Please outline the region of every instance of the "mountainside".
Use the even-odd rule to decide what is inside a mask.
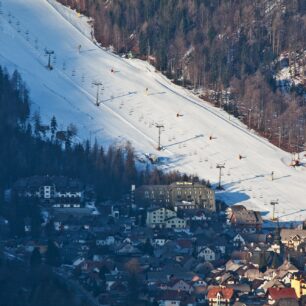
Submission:
[[[278,79],[283,65],[287,60],[287,67],[298,66],[298,54],[304,53],[306,49],[306,2],[302,0],[244,0],[219,1],[211,0],[200,1],[190,0],[125,0],[100,1],[86,0],[58,0],[63,4],[71,6],[81,12],[94,18],[95,37],[105,46],[113,46],[118,53],[126,53],[130,50],[139,57],[150,59],[155,66],[175,82],[193,89],[200,95],[239,117],[250,127],[258,131],[272,142],[290,152],[295,152],[304,150],[306,109],[304,69],[291,69],[291,75],[285,82],[288,86],[280,86]],[[298,76],[303,82],[293,82]],[[305,67],[301,62],[299,67]]]
[[[248,207],[261,210],[267,218],[271,210],[270,201],[279,199],[279,204],[275,210],[281,221],[304,219],[306,171],[304,167],[294,168],[289,167],[291,156],[249,130],[237,119],[203,101],[185,89],[175,85],[161,74],[154,71],[154,67],[143,61],[124,59],[102,48],[93,40],[91,27],[92,21],[64,7],[52,0],[2,0],[0,19],[0,64],[11,70],[17,68],[28,85],[34,108],[40,109],[43,121],[57,115],[59,130],[71,122],[76,124],[81,142],[86,137],[96,138],[105,146],[114,142],[119,146],[127,140],[131,141],[136,150],[139,160],[145,159],[144,153],[153,153],[160,157],[162,169],[167,170],[175,169],[209,179],[213,186],[217,185],[219,172],[215,165],[226,163],[222,175],[222,183],[225,189],[216,196],[223,199],[230,204],[243,203]],[[164,124],[161,134],[162,151],[156,151],[158,134],[155,124]],[[96,104],[97,87],[92,82],[102,81],[104,90],[99,92],[99,108]],[[45,50],[54,51],[51,60],[52,71],[47,68],[48,60]],[[271,181],[271,171],[274,171],[274,181]],[[300,162],[305,163],[303,156]]]

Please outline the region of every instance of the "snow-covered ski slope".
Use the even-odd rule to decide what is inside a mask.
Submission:
[[[39,108],[44,120],[49,120],[54,114],[63,127],[72,122],[78,126],[79,136],[83,139],[90,136],[107,145],[113,142],[120,144],[127,140],[131,141],[138,154],[151,153],[164,157],[163,169],[175,169],[197,175],[210,180],[213,184],[217,184],[219,171],[215,168],[218,163],[225,163],[222,178],[225,191],[217,194],[230,204],[240,203],[252,208],[262,211],[264,217],[272,216],[270,201],[279,199],[279,203],[276,207],[276,215],[280,217],[280,221],[294,221],[306,218],[306,169],[302,167],[298,169],[289,168],[290,156],[248,130],[245,126],[225,113],[202,101],[184,89],[174,85],[160,74],[155,72],[153,67],[142,61],[123,59],[97,46],[91,39],[91,30],[85,18],[51,0],[0,0],[2,4],[0,19],[0,64],[6,66],[10,71],[16,68],[20,71],[29,88],[34,108]],[[100,107],[95,106],[96,88],[92,86],[92,81],[101,81],[104,85]],[[47,58],[44,54],[44,48],[55,51],[54,71],[46,70]],[[161,138],[164,150],[156,152],[157,123],[165,125]],[[275,180],[271,181],[270,173],[274,171]],[[177,117],[177,112],[184,116]]]

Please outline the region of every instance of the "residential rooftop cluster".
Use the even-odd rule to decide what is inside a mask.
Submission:
[[[39,252],[42,264],[51,264],[56,274],[68,283],[73,283],[75,288],[91,296],[90,304],[103,306],[128,305],[190,306],[219,305],[305,305],[306,297],[306,224],[301,224],[296,227],[286,228],[280,223],[275,222],[270,226],[266,226],[259,212],[251,210],[241,204],[226,208],[216,203],[214,191],[208,186],[195,183],[178,182],[170,185],[157,185],[133,187],[131,193],[118,202],[109,201],[98,203],[90,187],[79,183],[74,185],[74,194],[67,183],[60,193],[68,198],[77,199],[75,192],[80,196],[82,207],[57,205],[60,196],[57,184],[58,178],[37,180],[42,184],[36,184],[37,178],[26,179],[27,184],[15,184],[12,193],[17,185],[18,197],[36,200],[45,218],[39,236],[34,236],[32,222],[27,222],[24,236],[17,239],[10,239],[10,223],[1,217],[0,222],[1,243],[8,260],[19,260],[25,263],[33,263],[33,254]],[[51,244],[57,251],[57,258],[51,262],[47,251]]]

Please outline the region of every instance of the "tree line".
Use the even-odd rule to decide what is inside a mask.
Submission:
[[[39,113],[31,114],[29,93],[19,73],[15,71],[11,76],[0,66],[0,140],[1,145],[0,156],[0,214],[5,200],[5,190],[11,188],[15,181],[21,178],[36,175],[61,175],[72,178],[77,178],[85,184],[92,185],[99,201],[110,200],[119,200],[131,190],[131,185],[154,184],[168,184],[175,181],[198,180],[196,178],[176,172],[164,173],[157,168],[152,168],[147,165],[144,170],[138,170],[136,163],[136,158],[132,146],[128,143],[124,146],[111,145],[106,149],[96,141],[92,146],[88,140],[81,143],[72,141],[77,132],[73,125],[69,124],[65,131],[59,131],[55,115],[48,124],[42,123]],[[24,227],[26,218],[30,220],[33,235],[39,236],[41,222],[38,205],[33,199],[29,202],[17,198],[12,194],[10,208],[6,215],[11,222],[12,235],[24,236]],[[57,137],[64,134],[64,137]]]

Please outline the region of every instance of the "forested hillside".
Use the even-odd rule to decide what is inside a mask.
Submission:
[[[218,0],[125,0],[58,0],[63,4],[71,6],[81,12],[94,18],[95,38],[105,46],[112,45],[118,53],[132,52],[142,58],[148,58],[156,67],[176,82],[195,90],[205,98],[226,109],[275,143],[290,151],[303,150],[305,131],[305,77],[304,73],[306,42],[306,2],[302,0]],[[283,74],[285,68],[288,75]]]
[[[100,146],[96,141],[92,146],[89,141],[82,143],[75,141],[74,137],[77,132],[73,125],[69,124],[66,131],[59,131],[54,115],[49,123],[42,123],[39,113],[31,114],[31,108],[28,90],[17,71],[10,75],[0,67],[0,141],[1,145],[0,156],[0,212],[2,212],[4,197],[4,190],[10,188],[14,182],[20,178],[36,175],[62,175],[67,177],[76,178],[87,184],[93,185],[99,201],[108,199],[117,200],[130,191],[131,185],[170,183],[177,180],[188,180],[192,178],[177,172],[164,173],[157,169],[148,169],[141,171],[136,168],[136,160],[133,148],[128,144],[124,147],[111,146],[107,149]],[[26,216],[36,221],[39,215],[35,206],[28,206],[13,199],[9,206],[10,210],[5,213],[12,226],[12,235],[23,235],[24,229],[22,225]]]

